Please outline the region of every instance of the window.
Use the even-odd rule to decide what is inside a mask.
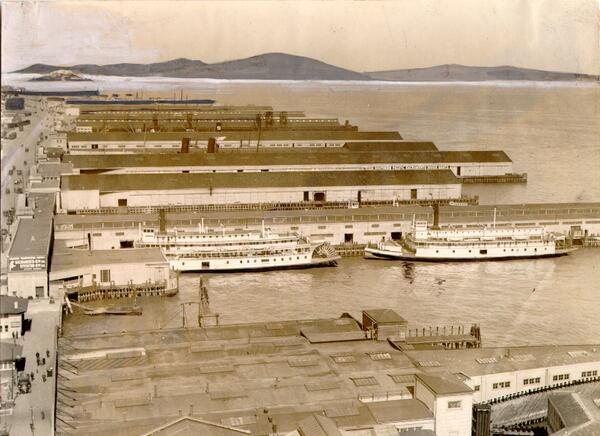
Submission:
[[[474,391],[480,391],[480,385],[475,385],[474,387]]]
[[[101,281],[102,283],[110,282],[110,270],[106,269],[100,271]]]
[[[379,384],[377,380],[373,377],[361,377],[357,378],[352,378],[352,380],[357,387],[364,386],[370,386],[377,385]]]
[[[528,385],[539,384],[541,380],[540,377],[534,377],[536,378],[532,378],[524,379],[523,382],[524,385]]]
[[[493,383],[493,389],[501,389],[510,387],[511,383],[510,381],[505,381],[507,382],[503,382]]]
[[[570,374],[559,374],[553,376],[553,381],[558,381],[569,380],[570,378]]]
[[[91,144],[91,149],[98,149],[98,144]]]
[[[356,361],[355,357],[352,355],[338,355],[334,356],[331,356],[332,360],[336,363],[340,364],[341,363],[352,363]]]
[[[487,250],[486,249],[482,249],[481,251],[480,249],[480,254],[484,255],[487,254]]]
[[[590,377],[595,377],[598,375],[598,371],[596,370],[592,370],[594,371],[585,371],[581,373],[581,377],[583,378]]]
[[[461,401],[448,401],[448,409],[460,409],[461,407]]]

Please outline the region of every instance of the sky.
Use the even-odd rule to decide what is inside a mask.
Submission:
[[[451,63],[481,66],[511,65],[520,67],[600,75],[599,0],[418,0],[373,1],[330,0],[278,1],[174,1],[2,0],[2,71],[6,72],[36,63],[67,65],[84,63],[155,62],[184,57],[210,63],[247,57],[269,52],[282,52],[310,57],[356,71],[375,71],[423,67]]]

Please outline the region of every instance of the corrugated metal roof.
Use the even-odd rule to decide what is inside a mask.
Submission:
[[[378,151],[437,151],[438,149],[436,145],[433,142],[425,141],[351,141],[345,143],[343,147],[348,150],[353,151],[361,151],[365,152]]]
[[[397,422],[419,420],[433,418],[433,414],[422,402],[415,399],[406,399],[404,400],[395,400],[367,403],[367,406],[377,422],[381,424],[393,422]]]
[[[396,164],[482,163],[512,162],[504,151],[445,151],[441,152],[423,151],[400,151],[396,150],[384,151],[377,150],[368,152],[344,151],[325,153],[296,152],[284,151],[269,151],[258,153],[229,152],[223,153],[209,153],[199,152],[182,154],[178,153],[103,154],[97,155],[87,155],[81,154],[64,156],[62,161],[72,164],[75,168],[84,169],[145,168],[164,167],[181,167],[185,168],[196,167],[223,167],[230,168],[251,167],[268,167],[303,165],[341,165]]]
[[[296,172],[226,173],[164,174],[91,174],[62,176],[62,189],[66,191],[71,190],[98,190],[102,192],[137,190],[155,190],[213,188],[228,188],[305,187],[360,186],[428,185],[433,184],[456,184],[461,183],[450,170],[412,170],[410,171],[309,171]]]

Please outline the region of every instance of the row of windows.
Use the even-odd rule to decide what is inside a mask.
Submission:
[[[511,382],[510,381],[507,381],[503,382],[493,383],[493,389],[499,389],[508,388],[511,386]]]
[[[539,384],[541,381],[540,377],[537,377],[533,378],[524,379],[522,384],[526,385]]]
[[[596,370],[592,370],[594,371],[585,371],[581,373],[581,377],[583,378],[590,377],[595,377],[598,375],[598,371]]]
[[[570,379],[570,374],[559,374],[553,376],[553,381],[557,381],[568,380]]]

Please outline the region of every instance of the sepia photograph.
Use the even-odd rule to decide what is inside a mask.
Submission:
[[[0,436],[237,436],[600,436],[600,0],[1,0],[1,131]]]

